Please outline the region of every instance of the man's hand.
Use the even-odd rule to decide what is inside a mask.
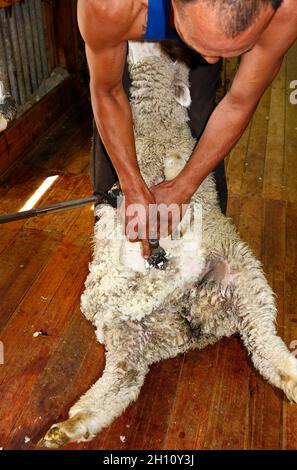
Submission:
[[[186,192],[171,180],[159,184],[149,189],[144,185],[136,190],[128,190],[124,191],[124,201],[121,207],[121,216],[125,230],[125,234],[130,242],[142,241],[143,255],[146,260],[150,255],[150,251],[149,239],[153,239],[170,236],[179,224],[184,216],[191,196],[186,196]]]
[[[130,242],[134,242],[141,241],[142,245],[142,253],[144,258],[147,259],[150,255],[150,248],[148,239],[154,237],[154,231],[157,232],[157,228],[154,225],[154,218],[149,216],[156,206],[155,198],[152,193],[144,183],[141,187],[134,189],[124,191],[124,200],[121,209],[121,216],[123,224],[125,228],[125,234]]]
[[[191,195],[173,180],[169,180],[161,183],[151,188],[150,190],[154,197],[157,205],[158,213],[158,238],[170,236],[178,226],[184,216],[191,198]]]

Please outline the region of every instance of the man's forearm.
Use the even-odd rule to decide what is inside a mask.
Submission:
[[[174,184],[178,185],[183,193],[190,198],[194,193],[202,182],[207,176],[230,151],[242,135],[250,120],[256,107],[256,103],[245,107],[233,102],[227,94],[226,96],[217,107],[210,118],[206,128],[188,163],[176,178]]]
[[[144,184],[137,161],[134,136],[132,114],[128,100],[123,89],[119,88],[110,92],[98,91],[96,92],[91,84],[91,90],[92,102],[96,125],[106,149],[111,159],[117,173],[123,191],[127,190],[133,190]]]

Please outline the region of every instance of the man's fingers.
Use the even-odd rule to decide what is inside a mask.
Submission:
[[[142,245],[142,254],[145,259],[148,259],[151,253],[149,242],[147,240],[143,240],[141,241]]]
[[[126,228],[126,235],[127,239],[131,242],[138,242],[139,240],[139,232],[138,225],[131,226],[127,225]]]

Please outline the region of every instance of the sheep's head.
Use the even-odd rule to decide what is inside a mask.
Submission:
[[[188,108],[191,104],[191,99],[189,85],[189,69],[185,62],[178,60],[173,60],[165,51],[159,43],[155,42],[143,42],[129,41],[129,46],[128,59],[130,66],[137,64],[147,59],[150,59],[155,57],[162,58],[165,63],[170,64],[173,74],[173,83],[175,94],[175,98],[178,103],[184,107]]]
[[[195,143],[188,125],[189,116],[187,110],[191,103],[189,84],[189,67],[179,59],[175,60],[163,50],[159,43],[151,42],[129,42],[129,54],[128,58],[130,75],[132,80],[131,93],[131,101],[136,140],[137,156],[143,176],[150,185],[156,184],[165,179],[173,179],[182,168],[192,153]]]

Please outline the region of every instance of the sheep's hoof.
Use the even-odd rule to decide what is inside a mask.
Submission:
[[[283,387],[282,387],[289,401],[292,402],[297,403],[297,378],[289,377],[285,378],[283,378]]]
[[[37,446],[55,449],[63,446],[70,442],[83,442],[91,440],[94,436],[89,433],[87,426],[87,422],[90,416],[88,413],[75,413],[72,417],[65,421],[57,424],[53,425],[42,439],[38,442]]]
[[[54,425],[39,442],[38,441],[37,447],[43,447],[47,448],[56,449],[61,447],[67,444],[72,439],[66,434],[67,433],[58,426],[60,425]]]

